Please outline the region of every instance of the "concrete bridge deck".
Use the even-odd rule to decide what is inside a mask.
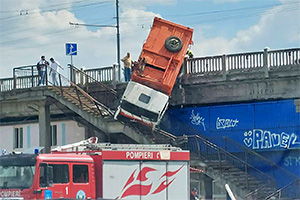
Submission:
[[[170,102],[170,106],[178,106],[218,104],[237,102],[261,101],[279,99],[295,99],[295,103],[299,112],[300,108],[300,48],[291,48],[293,49],[273,50],[264,49],[264,51],[235,54],[195,58],[187,60],[184,64],[183,69],[173,90]],[[70,67],[70,82],[75,83],[86,91],[93,97],[103,104],[113,109],[119,104],[119,99],[127,84],[119,81],[116,77],[118,66],[84,70],[84,73],[77,69]],[[37,84],[38,78],[34,65],[25,67],[15,67],[13,78],[0,79],[1,99],[0,97],[1,107],[0,118],[9,117],[16,117],[14,112],[6,111],[10,108],[13,110],[21,106],[20,101],[29,103],[36,100],[40,96],[27,94],[39,93],[39,88],[34,89]],[[15,102],[14,106],[5,107],[4,104],[11,103],[7,99],[17,94],[19,100]],[[24,111],[21,110],[24,115],[29,114],[33,109]],[[26,96],[26,100],[22,97],[21,93]],[[100,81],[102,85],[96,84]],[[53,110],[53,112],[62,112]]]

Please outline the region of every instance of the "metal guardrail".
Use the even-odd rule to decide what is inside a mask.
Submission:
[[[96,84],[97,87],[104,88],[104,95],[102,102],[104,102],[106,106],[107,105],[108,105],[111,100],[109,97],[111,93],[116,99],[117,97],[117,91],[107,86],[107,85],[100,81],[101,80],[111,80],[109,79],[96,79],[97,77],[93,76],[95,77],[90,76],[86,71],[81,70],[77,68],[73,65],[69,65],[70,71],[70,75],[71,79],[70,81],[76,84],[85,86],[85,91],[89,92],[89,86],[91,83]],[[102,69],[101,67],[101,70],[95,69],[97,70],[92,72],[104,72],[108,70],[113,70],[113,68]],[[79,76],[79,80],[75,78]],[[107,83],[109,81],[103,81]]]
[[[92,69],[88,69],[84,70],[85,74],[86,74],[90,77],[91,77],[100,82],[116,82],[117,80],[117,71],[118,67],[117,65],[113,65],[113,66],[104,67]]]
[[[300,198],[300,179],[298,179],[281,188],[272,194],[265,198],[265,200],[273,199],[282,200],[280,199],[284,200],[288,199],[299,200]]]
[[[69,80],[69,79],[58,73],[57,73],[59,81],[59,85],[55,86],[52,86],[55,90],[60,92],[61,96],[64,96],[69,99],[74,101],[82,108],[88,109],[93,112],[96,112],[97,115],[104,116],[113,115],[113,112],[105,105],[101,103],[92,97],[86,92],[76,84]],[[75,92],[75,96],[73,92]],[[84,102],[83,100],[84,97]]]
[[[2,78],[4,79],[0,79],[0,90],[1,92],[5,91],[9,91],[14,89],[14,79],[12,78]]]
[[[19,89],[35,87],[38,85],[39,79],[38,71],[35,65],[30,65],[26,66],[16,67],[13,70],[13,78],[4,78],[0,79],[0,91],[9,91],[15,89]],[[70,67],[70,80],[76,84],[85,85],[86,83],[97,82],[107,83],[112,82],[112,83],[117,81],[117,72],[118,68],[115,64],[114,66],[84,70],[83,71],[78,69],[73,66],[73,68]],[[45,80],[47,86],[49,82],[49,67],[46,67]],[[102,86],[108,88],[104,83]],[[114,93],[116,91],[111,91]]]
[[[245,173],[239,177],[245,179],[247,189],[250,190],[249,185],[249,181],[248,181],[250,176],[254,177],[257,180],[265,187],[272,186],[276,183],[273,177],[263,172],[259,169],[251,165],[244,160],[240,158],[232,153],[225,150],[209,140],[198,135],[188,136],[188,145],[191,152],[195,152],[200,159],[211,161],[216,161],[222,171],[222,164],[225,160],[229,164],[239,169]]]
[[[235,54],[212,56],[196,58],[189,59],[186,63],[185,72],[189,74],[203,74],[212,73],[223,74],[223,77],[226,78],[226,74],[230,73],[234,71],[238,71],[263,70],[268,76],[268,71],[273,68],[290,65],[300,65],[300,48],[295,48],[280,50],[273,50],[269,51],[267,48],[260,52],[254,52]]]
[[[105,73],[107,70],[111,71],[114,69],[110,67],[109,68],[97,69],[94,71],[94,69],[90,70],[81,70],[76,67],[73,65],[69,65],[70,70],[70,74],[72,74],[70,81],[71,81],[76,84],[82,85],[86,85],[89,83],[95,83],[99,85],[100,87],[104,88],[108,91],[114,95],[117,95],[117,92],[113,89],[109,87],[105,84],[102,82],[109,82],[112,80],[110,76],[109,76],[107,80],[106,78],[100,79],[94,76],[90,76],[91,73],[86,73],[88,72],[99,72],[101,71]],[[79,80],[75,78],[74,77],[73,75],[80,77]]]
[[[273,176],[276,174],[281,176],[288,180],[284,182],[281,179],[283,185],[288,185],[291,181],[295,181],[299,178],[294,174],[279,166],[275,163],[252,150],[247,148],[239,143],[227,137],[221,137],[223,138],[219,138],[219,143],[218,141],[216,145],[224,147],[224,149],[244,161],[253,166],[255,166],[259,165],[261,167],[256,167],[258,168],[262,167],[264,169],[265,173],[271,176]],[[245,196],[248,200],[254,199],[257,193],[265,189],[269,185],[265,185],[265,186],[258,188]],[[211,141],[212,141],[216,140],[212,138]],[[229,149],[230,147],[231,151]]]
[[[99,82],[108,83],[113,82],[111,83],[117,82],[117,74],[118,66],[116,65],[105,67],[89,69],[79,69],[74,66],[69,64],[70,68],[70,80],[75,83],[78,84],[84,85],[88,83],[95,82]]]

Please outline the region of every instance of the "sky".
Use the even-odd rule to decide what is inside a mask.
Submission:
[[[133,59],[137,60],[151,28],[152,23],[155,16],[190,27],[194,29],[193,40],[194,44],[190,47],[196,57],[234,53],[239,53],[255,51],[261,51],[267,47],[273,50],[300,47],[300,0],[119,0],[120,29],[121,45],[121,58],[129,51]],[[65,68],[62,73],[67,76],[68,72],[67,66],[70,62],[70,56],[66,56],[65,43],[78,43],[78,55],[73,57],[73,64],[79,68],[97,68],[117,64],[116,28],[106,27],[71,26],[68,22],[99,25],[116,25],[116,0],[0,0],[0,78],[12,77],[12,68],[20,66],[36,64],[39,60],[41,55],[45,55],[47,60],[52,56]]]

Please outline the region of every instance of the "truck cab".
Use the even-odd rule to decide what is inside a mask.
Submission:
[[[19,155],[8,155],[0,157],[0,199],[43,199],[64,198],[85,199],[90,198],[92,199],[96,197],[95,191],[94,164],[93,160],[90,156],[82,155],[74,155],[46,154],[34,155],[36,154],[21,154]]]

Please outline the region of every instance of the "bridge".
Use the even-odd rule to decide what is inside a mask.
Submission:
[[[51,118],[63,116],[78,121],[89,129],[88,137],[95,135],[99,137],[108,136],[112,138],[121,138],[130,143],[169,143],[191,149],[193,153],[191,159],[191,165],[200,170],[205,163],[205,173],[211,178],[217,180],[222,184],[228,182],[240,199],[266,199],[277,198],[287,191],[293,190],[299,186],[299,178],[274,162],[241,145],[227,137],[215,139],[207,137],[200,132],[196,132],[197,135],[190,135],[182,137],[162,130],[152,130],[128,121],[115,121],[112,115],[127,84],[117,79],[117,66],[111,66],[84,70],[78,69],[74,66],[70,66],[70,75],[68,79],[59,73],[59,85],[54,87],[48,79],[45,86],[37,88],[38,76],[35,65],[14,67],[13,77],[0,79],[0,88],[1,92],[0,99],[1,111],[0,115],[1,125],[9,124],[10,121],[21,122],[30,119],[34,116],[38,116],[40,136],[40,146],[44,146],[46,151],[50,152],[50,145],[49,130]],[[264,49],[263,51],[244,53],[194,58],[186,60],[173,90],[170,102],[170,111],[174,108],[183,108],[193,106],[206,106],[277,100],[292,99],[298,114],[300,110],[300,48],[292,48],[290,49],[274,50]],[[280,184],[272,174],[280,174],[288,179]],[[269,169],[268,173],[255,164],[253,160],[264,164],[264,168]],[[197,179],[201,175],[192,173],[192,178]],[[180,126],[185,127],[180,121],[176,121]],[[201,177],[205,181],[209,181],[205,176]],[[235,148],[234,152],[227,145]],[[186,130],[191,131],[190,126]]]

